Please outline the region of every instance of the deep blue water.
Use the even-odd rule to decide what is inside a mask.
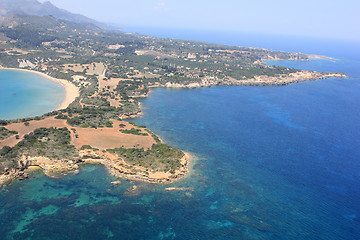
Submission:
[[[38,116],[51,111],[60,106],[65,96],[65,89],[60,85],[48,80],[43,77],[33,73],[14,70],[0,70],[0,119],[12,119],[30,117]]]
[[[345,79],[331,79],[293,84],[288,86],[250,87],[219,87],[184,90],[154,89],[148,98],[142,102],[144,116],[134,122],[146,125],[168,143],[194,155],[191,174],[185,179],[170,186],[192,187],[195,191],[177,192],[165,192],[164,188],[170,185],[160,186],[123,180],[121,185],[113,186],[109,183],[114,180],[101,166],[85,166],[78,175],[71,175],[58,179],[51,179],[36,173],[34,178],[7,186],[0,193],[0,235],[5,239],[284,239],[360,239],[360,116],[360,63],[354,60],[315,60],[310,62],[267,62],[306,69],[344,72],[350,77]],[[136,195],[128,195],[125,190],[136,184],[140,192]]]

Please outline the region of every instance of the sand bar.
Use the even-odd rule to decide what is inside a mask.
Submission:
[[[318,59],[333,60],[340,60],[335,58],[322,55],[311,54],[307,54],[307,56],[311,59]]]
[[[44,73],[32,70],[25,69],[11,68],[0,68],[0,69],[7,70],[25,71],[26,72],[34,73],[60,85],[65,89],[65,97],[62,103],[55,109],[57,110],[64,109],[68,107],[78,96],[79,98],[79,88],[77,87],[72,83],[66,80],[62,79],[57,79],[50,76]]]

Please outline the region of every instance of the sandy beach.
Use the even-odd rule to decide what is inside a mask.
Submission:
[[[27,72],[34,73],[60,85],[65,89],[65,97],[62,103],[55,109],[57,110],[64,109],[68,107],[78,96],[79,98],[79,88],[75,86],[75,85],[68,81],[63,79],[57,79],[48,75],[44,73],[32,70],[25,69],[11,68],[2,68],[0,69],[6,70],[10,70],[23,71]]]

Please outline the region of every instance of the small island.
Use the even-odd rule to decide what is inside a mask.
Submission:
[[[27,169],[36,167],[42,169],[46,175],[55,177],[72,172],[77,173],[82,164],[100,164],[105,166],[113,176],[153,183],[170,183],[182,178],[188,173],[191,158],[189,154],[163,143],[161,139],[144,126],[139,126],[125,120],[141,116],[140,99],[148,96],[152,88],[158,87],[177,88],[190,88],[220,86],[251,86],[284,85],[333,77],[340,78],[346,77],[341,73],[323,73],[266,65],[264,60],[293,60],[306,61],[315,56],[298,53],[287,53],[257,48],[227,46],[202,42],[168,39],[126,33],[115,30],[105,30],[92,24],[79,24],[57,19],[51,16],[24,16],[15,14],[4,19],[0,26],[0,65],[4,68],[20,69],[44,75],[50,79],[64,85],[67,93],[66,101],[55,111],[39,116],[31,118],[0,121],[0,185],[10,181],[15,178],[22,179],[27,177]]]

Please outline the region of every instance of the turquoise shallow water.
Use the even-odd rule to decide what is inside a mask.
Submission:
[[[43,77],[33,73],[14,70],[0,70],[0,119],[12,119],[30,117],[38,116],[56,109],[56,108],[60,106],[65,97],[65,89],[60,85],[48,80]]]
[[[101,166],[84,166],[78,175],[69,175],[59,179],[50,179],[38,173],[32,179],[13,183],[0,191],[0,236],[4,239],[232,239],[322,239],[327,240],[359,239],[360,233],[360,110],[358,104],[360,100],[360,63],[355,61],[315,60],[311,62],[268,62],[268,64],[278,64],[321,71],[343,71],[350,77],[345,79],[330,79],[276,87],[220,87],[185,90],[154,89],[148,98],[142,102],[144,117],[135,120],[137,124],[146,125],[168,143],[190,152],[197,158],[193,161],[191,174],[185,179],[171,185],[154,185],[123,180],[115,187],[110,182],[114,180]],[[165,192],[165,187],[191,187],[195,191]],[[130,193],[126,190],[134,185],[138,186],[138,192]]]

